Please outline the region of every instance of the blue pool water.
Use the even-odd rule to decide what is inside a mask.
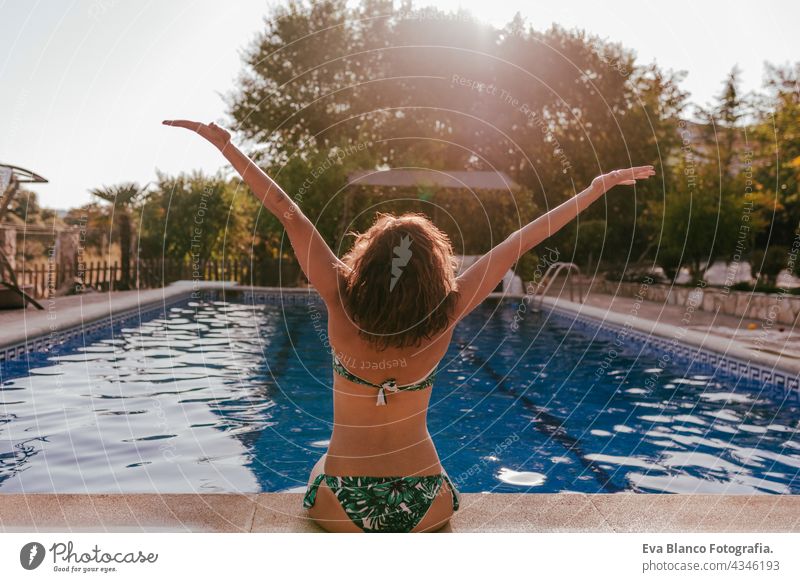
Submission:
[[[0,492],[161,492],[284,491],[302,488],[315,461],[325,452],[332,419],[330,354],[325,348],[326,316],[322,305],[270,305],[184,300],[158,315],[83,335],[53,350],[2,364],[0,379]],[[800,412],[797,405],[763,397],[759,385],[717,379],[691,366],[663,366],[656,355],[643,355],[633,348],[619,352],[610,340],[573,330],[549,313],[525,312],[515,326],[516,303],[486,302],[459,324],[433,390],[428,426],[446,469],[463,492],[549,492],[800,493]]]

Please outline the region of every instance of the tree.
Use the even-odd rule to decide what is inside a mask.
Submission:
[[[84,250],[93,249],[97,255],[102,255],[108,252],[108,233],[112,231],[113,207],[108,207],[97,202],[92,202],[75,208],[69,209],[64,217],[64,222],[69,225],[80,229],[80,242]]]
[[[751,132],[753,144],[753,189],[763,209],[763,216],[766,227],[758,231],[758,246],[778,244],[792,248],[800,220],[800,90],[800,61],[791,66],[778,67],[767,64],[764,85],[766,92],[759,98],[757,122]]]
[[[771,219],[779,206],[767,198],[754,177],[753,137],[756,133],[749,123],[748,108],[754,100],[744,98],[739,88],[739,71],[735,66],[724,81],[722,90],[711,105],[697,110],[702,124],[682,123],[684,142],[672,167],[664,199],[652,201],[643,214],[642,224],[650,224],[645,230],[657,236],[649,243],[657,249],[660,264],[666,272],[677,274],[682,266],[688,266],[695,280],[702,278],[707,268],[716,260],[739,263],[753,248],[758,238],[762,248],[768,247]]]
[[[390,0],[365,0],[350,10],[344,0],[325,0],[309,4],[295,1],[276,7],[264,30],[247,51],[238,91],[228,97],[229,112],[242,136],[253,143],[254,153],[274,175],[296,160],[313,160],[336,148],[369,143],[368,155],[360,158],[361,169],[384,167],[422,167],[446,170],[502,170],[523,187],[542,212],[556,206],[610,167],[654,163],[680,143],[676,126],[687,95],[677,86],[684,73],[663,73],[656,65],[639,66],[632,51],[581,31],[571,31],[555,26],[545,32],[533,30],[519,14],[501,30],[467,17],[466,13],[451,14],[428,7],[423,14],[412,11],[408,2],[397,9]],[[587,211],[586,219],[607,222],[606,239],[616,261],[627,262],[634,248],[645,247],[650,234],[636,224],[643,203],[658,196],[658,182],[637,186],[636,196],[613,195]],[[316,194],[303,198],[303,210],[318,217],[323,208],[314,202],[325,198]],[[553,244],[568,245],[575,237],[575,224],[560,231]],[[354,215],[367,209],[364,205],[350,210]],[[334,240],[333,231],[323,235]]]
[[[158,173],[157,182],[145,204],[141,206],[139,252],[142,259],[169,259],[181,263],[188,261],[198,264],[211,260],[223,261],[230,257],[247,256],[255,243],[254,225],[262,206],[246,187],[242,187],[237,181],[228,181],[221,173],[211,176],[196,171],[175,176]]]
[[[700,162],[696,156],[687,155],[676,164],[668,179],[666,193],[662,200],[651,204],[646,220],[651,222],[650,229],[655,230],[654,224],[660,224],[661,228],[656,243],[656,260],[668,275],[674,278],[683,266],[689,267],[693,282],[702,280],[707,269],[718,259],[727,259],[736,241],[743,204],[742,195],[729,193],[724,199],[719,189],[714,166]]]
[[[783,269],[787,267],[787,260],[789,256],[789,249],[779,245],[772,245],[764,249],[755,249],[751,255],[751,261],[752,271],[758,274],[758,279],[763,281],[767,287],[774,287],[776,283],[777,277]]]
[[[131,267],[130,263],[133,237],[132,210],[147,196],[147,187],[142,188],[137,183],[129,182],[114,186],[105,186],[90,190],[91,194],[111,204],[113,211],[113,219],[116,224],[119,235],[121,261],[121,277],[117,288],[121,290],[127,290],[131,288]],[[111,232],[109,232],[109,246],[111,239]]]
[[[579,220],[575,230],[576,236],[574,243],[573,261],[581,265],[586,265],[585,269],[587,274],[592,272],[599,264],[603,249],[606,244],[607,225],[604,220],[596,219],[589,220]]]
[[[746,140],[745,131],[742,122],[746,114],[746,104],[741,94],[740,85],[741,70],[735,65],[723,82],[723,89],[716,97],[716,102],[708,108],[698,107],[698,115],[706,123],[702,127],[702,136],[707,153],[706,157],[708,162],[717,161],[720,179],[724,181],[727,177],[732,176],[746,154],[743,144]]]

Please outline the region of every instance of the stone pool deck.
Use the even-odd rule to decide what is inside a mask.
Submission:
[[[657,533],[680,532],[800,532],[800,495],[752,495],[586,494],[564,493],[555,494],[463,494],[461,508],[442,531],[455,533],[498,532],[646,532]],[[323,532],[303,512],[300,493],[220,494],[0,494],[0,532],[278,532],[282,533]]]

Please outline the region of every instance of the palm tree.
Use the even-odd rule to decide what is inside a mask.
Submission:
[[[116,218],[119,235],[121,254],[121,278],[117,288],[121,290],[128,290],[131,286],[130,282],[131,271],[130,264],[132,241],[132,221],[131,217],[133,208],[147,196],[147,185],[141,188],[137,183],[130,182],[112,186],[105,186],[90,190],[90,193],[112,204],[113,208],[112,220]]]

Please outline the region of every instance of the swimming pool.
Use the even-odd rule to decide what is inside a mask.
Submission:
[[[86,327],[52,350],[32,352],[0,365],[0,493],[23,492],[263,492],[302,489],[312,466],[326,449],[332,418],[330,355],[325,345],[327,325],[324,306],[316,299],[259,303],[246,294],[220,300],[183,298],[172,305],[115,319],[114,324]],[[684,364],[627,340],[622,350],[609,330],[599,333],[556,310],[519,312],[519,302],[489,300],[459,324],[433,390],[428,426],[447,471],[463,492],[545,492],[800,493],[800,409],[795,398],[776,398],[774,390],[767,395],[763,383],[717,375],[707,363]]]

